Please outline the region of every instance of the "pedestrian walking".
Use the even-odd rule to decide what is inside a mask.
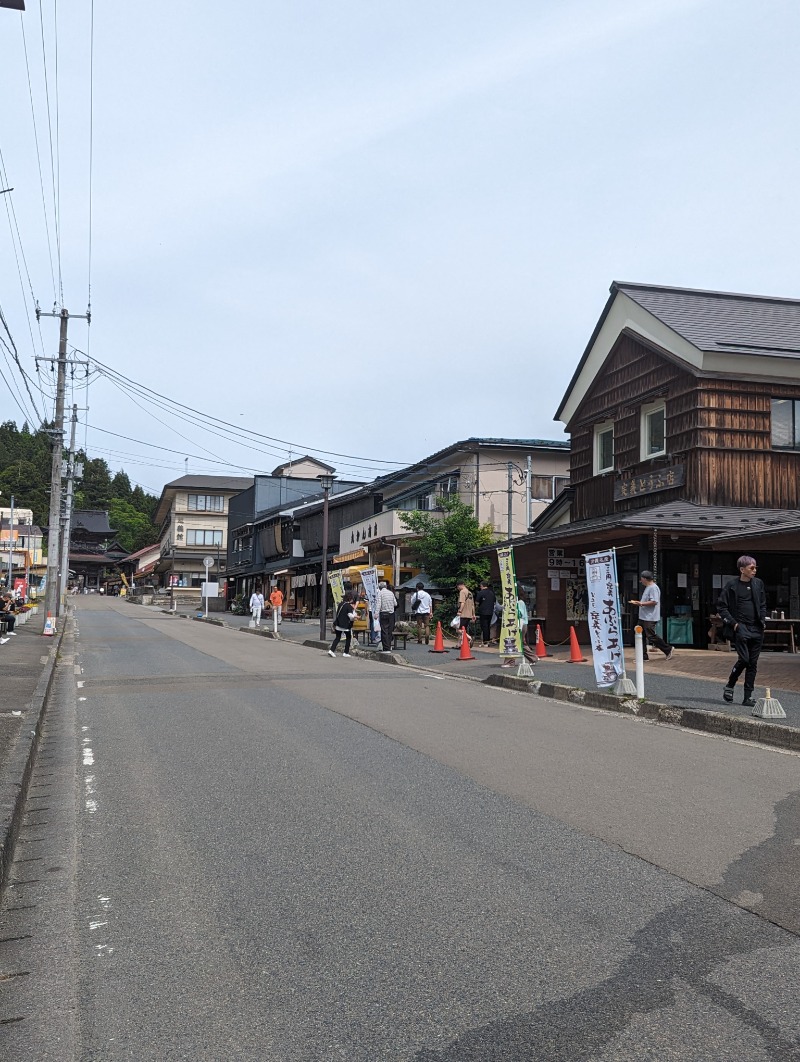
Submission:
[[[276,585],[270,594],[269,599],[271,605],[274,611],[277,615],[277,623],[282,624],[282,608],[284,597],[281,590]]]
[[[656,624],[661,620],[660,599],[660,590],[654,579],[654,572],[647,570],[640,572],[640,581],[644,587],[640,600],[632,599],[628,602],[638,607],[639,624],[643,627],[643,660],[649,660],[648,643],[661,650],[667,659],[671,658],[675,649],[662,639],[655,631]]]
[[[350,654],[353,621],[357,618],[357,611],[355,605],[355,594],[351,591],[346,594],[337,611],[334,621],[334,628],[335,636],[328,652],[331,657],[335,657],[337,648],[343,633],[345,638],[343,657],[348,658],[352,655]]]
[[[475,600],[481,632],[481,645],[486,646],[492,644],[491,629],[495,616],[495,607],[497,600],[495,593],[486,581],[482,581]]]
[[[476,615],[475,608],[475,602],[472,594],[463,581],[457,582],[458,596],[458,609],[457,614],[460,621],[461,630],[465,631],[471,647],[473,640],[469,628]]]
[[[411,609],[417,623],[417,644],[422,644],[423,634],[425,643],[429,645],[430,627],[432,615],[432,597],[425,591],[423,582],[417,582],[414,595],[411,600]]]
[[[744,672],[744,695],[742,704],[747,707],[755,707],[755,701],[753,697],[759,657],[762,650],[766,615],[766,596],[764,584],[756,575],[757,565],[753,557],[745,554],[736,560],[740,576],[729,581],[721,591],[717,604],[717,611],[723,621],[723,637],[732,642],[737,654],[737,658],[723,691],[723,700],[728,703],[733,702],[734,688],[740,674]]]
[[[379,610],[379,621],[381,636],[381,645],[384,652],[392,649],[395,622],[395,613],[398,603],[397,599],[388,581],[380,581],[379,586],[378,602]]]
[[[264,601],[263,594],[259,591],[254,590],[251,596],[249,603],[252,618],[256,627],[260,627],[261,614],[264,607]]]

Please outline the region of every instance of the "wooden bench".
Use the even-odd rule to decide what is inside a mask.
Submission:
[[[765,628],[764,635],[763,648],[796,653],[796,647],[794,635],[794,630],[792,626],[774,626],[767,624]],[[776,637],[777,639],[773,645],[767,645],[767,639],[771,637]]]
[[[282,612],[282,618],[291,622],[305,622],[306,616],[306,612],[302,610],[288,610],[284,609]]]

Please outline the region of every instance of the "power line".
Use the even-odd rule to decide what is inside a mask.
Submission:
[[[63,282],[62,278],[59,197],[57,192],[56,169],[56,162],[57,146],[54,152],[49,87],[49,82],[47,74],[47,60],[44,25],[42,0],[39,0],[40,25],[41,33],[44,78],[49,137],[51,178],[53,189],[54,217],[54,225],[56,242],[58,273],[58,286],[59,298],[63,304]]]
[[[20,19],[30,101],[38,168],[47,243],[54,301],[56,297],[56,288],[49,220],[48,219],[42,170],[41,157],[33,96],[30,68],[23,16],[21,14]]]
[[[358,467],[367,468],[374,465],[386,466],[393,470],[409,463],[404,461],[393,461],[363,457],[356,455],[344,454],[281,439],[238,426],[180,403],[126,377],[101,362],[94,356],[91,362],[125,383],[153,396],[154,405],[156,399],[201,418],[205,421],[211,421],[229,430],[231,434],[244,438],[261,440],[284,447],[286,451],[300,454],[304,452],[325,455],[360,463]]]

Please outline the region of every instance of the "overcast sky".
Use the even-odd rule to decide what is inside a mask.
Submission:
[[[333,450],[358,461],[318,453],[345,474],[365,476],[416,460],[467,436],[565,439],[553,416],[615,279],[798,297],[798,137],[800,3],[776,0],[518,0],[328,0],[140,3],[95,5],[91,298],[94,323],[70,322],[70,344],[155,393],[286,443],[247,448],[182,421],[93,373],[88,393],[88,449],[154,492],[185,470],[227,472],[269,471],[290,454]],[[26,14],[0,10],[0,175],[16,190],[0,206],[0,304],[26,371],[37,381],[33,353],[57,353],[58,321],[33,318],[31,291],[48,312],[56,299],[76,315],[86,311],[89,281],[89,0],[59,6],[56,56],[53,0],[42,0],[48,86],[44,82],[39,0],[28,0]],[[19,408],[0,380],[0,419],[23,420]],[[178,451],[174,454],[102,433],[99,429]],[[39,144],[38,160],[28,87],[29,69]],[[53,408],[32,386],[37,405]],[[51,164],[50,131],[59,148]]]

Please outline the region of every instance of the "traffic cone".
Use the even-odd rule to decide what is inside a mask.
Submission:
[[[536,656],[539,658],[544,658],[548,656],[546,649],[540,624],[537,623],[536,634]]]
[[[428,650],[431,653],[446,653],[450,651],[444,647],[441,621],[438,621],[435,636],[433,648]]]
[[[459,657],[457,659],[461,661],[468,660],[473,660],[477,659],[471,654],[470,644],[466,629],[462,629],[461,636],[461,644]]]
[[[44,636],[53,636],[55,632],[55,628],[51,613],[48,612],[44,628],[42,632]]]
[[[570,656],[568,662],[573,663],[586,662],[587,658],[582,657],[574,625],[570,625]]]

